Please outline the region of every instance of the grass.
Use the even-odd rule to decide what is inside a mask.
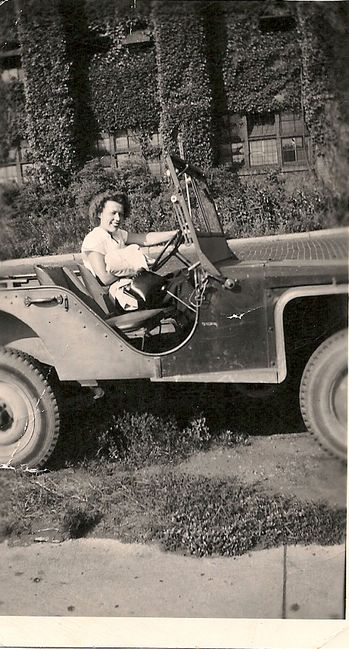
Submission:
[[[157,542],[166,550],[198,556],[237,556],[254,549],[277,546],[283,543],[303,543],[334,544],[343,541],[345,533],[345,511],[332,509],[322,504],[306,504],[295,499],[276,495],[271,498],[256,487],[246,486],[232,478],[222,479],[186,475],[172,468],[158,466],[138,471],[128,471],[113,463],[96,463],[88,466],[51,473],[32,474],[21,471],[8,471],[0,475],[0,487],[6,487],[7,497],[2,505],[2,512],[8,535],[25,537],[33,534],[38,521],[45,521],[45,526],[58,528],[63,538],[78,538],[85,535],[115,537],[125,542]]]
[[[47,471],[3,470],[0,474],[1,501],[0,506],[0,535],[4,538],[33,540],[39,528],[56,528],[61,539],[95,536],[117,538],[125,542],[157,542],[166,550],[201,556],[223,555],[236,556],[252,550],[288,543],[336,544],[344,540],[346,515],[344,510],[264,491],[260,484],[248,485],[233,476],[222,478],[192,475],[181,469],[181,463],[195,453],[222,446],[231,447],[251,444],[248,432],[263,431],[263,420],[269,435],[272,431],[272,399],[268,399],[268,408],[264,409],[259,405],[231,409],[231,391],[216,385],[214,395],[210,395],[209,388],[193,389],[188,396],[173,387],[169,393],[164,392],[158,400],[151,399],[151,394],[137,386],[137,402],[132,409],[134,398],[131,385],[127,384],[114,398],[110,394],[104,403],[82,404],[83,410],[72,418],[71,413],[67,415],[59,448]],[[275,401],[276,426],[283,417],[279,399]],[[149,404],[153,404],[153,412],[149,411]],[[293,433],[296,421],[291,421]]]

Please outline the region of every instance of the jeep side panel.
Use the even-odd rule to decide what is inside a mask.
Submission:
[[[37,339],[41,340],[44,347],[47,351],[47,359],[51,359],[60,379],[78,381],[124,379],[155,377],[158,373],[158,362],[156,358],[147,356],[141,352],[134,349],[120,334],[113,330],[100,318],[81,302],[74,294],[67,290],[62,291],[59,287],[36,287],[2,290],[0,294],[0,312],[14,317],[13,323],[23,323],[17,333],[14,329],[12,341],[7,327],[6,340],[1,344],[16,347],[16,341],[25,338],[33,340],[33,350],[28,343],[24,350],[36,357]],[[18,343],[17,348],[23,349],[22,343]],[[35,332],[35,336],[28,335],[31,331]],[[61,304],[55,298],[62,299]]]

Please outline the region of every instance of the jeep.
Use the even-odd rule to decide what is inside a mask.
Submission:
[[[103,382],[144,379],[157,382],[233,383],[247,395],[267,397],[269,388],[279,389],[290,380],[299,390],[299,403],[305,426],[324,448],[341,460],[346,459],[347,417],[347,339],[348,229],[342,228],[289,235],[229,240],[224,234],[217,209],[202,171],[177,155],[165,155],[166,173],[171,189],[171,200],[178,222],[178,231],[169,243],[161,249],[151,270],[138,273],[128,290],[138,301],[137,311],[121,312],[110,302],[107,291],[82,264],[80,253],[2,261],[0,266],[0,461],[3,467],[37,468],[45,464],[55,448],[60,431],[59,385],[71,382],[94,391],[95,397],[103,395]]]

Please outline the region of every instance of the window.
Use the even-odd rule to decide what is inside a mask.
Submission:
[[[0,52],[0,74],[2,81],[7,82],[14,80],[23,80],[23,72],[21,62],[20,51],[18,47],[14,49],[5,49]]]
[[[277,152],[276,139],[271,139],[267,140],[262,139],[258,140],[249,142],[249,152],[250,166],[266,165],[271,164],[277,164],[278,160],[277,156]]]
[[[135,134],[127,130],[120,130],[114,134],[102,133],[96,144],[97,151],[103,165],[110,168],[122,167],[131,162],[144,162],[144,158],[142,152],[141,145]],[[147,160],[147,164],[149,169],[152,174],[157,175],[161,175],[160,160],[160,135],[156,133],[150,137],[150,145],[154,148],[154,152],[159,151],[154,156]]]
[[[11,147],[6,157],[0,159],[0,184],[7,183],[22,183],[27,178],[28,172],[31,169],[32,165],[28,160],[27,151],[28,153],[28,145],[26,141],[22,141],[20,147]]]
[[[231,164],[236,168],[247,173],[269,166],[280,167],[284,170],[303,169],[309,165],[310,147],[310,137],[301,113],[293,112],[283,112],[279,113],[251,113],[247,115],[235,114],[221,116],[221,131],[219,148],[220,162]]]
[[[281,142],[282,144],[282,160],[284,164],[302,162],[306,162],[306,154],[302,137],[295,137],[291,138],[282,138]]]

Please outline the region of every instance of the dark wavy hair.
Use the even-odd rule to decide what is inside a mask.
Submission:
[[[114,201],[119,203],[123,205],[124,211],[124,218],[127,218],[129,211],[129,202],[127,197],[125,193],[114,189],[110,189],[103,192],[100,192],[94,196],[90,202],[88,210],[89,218],[91,226],[94,227],[99,225],[99,217],[107,201]]]

